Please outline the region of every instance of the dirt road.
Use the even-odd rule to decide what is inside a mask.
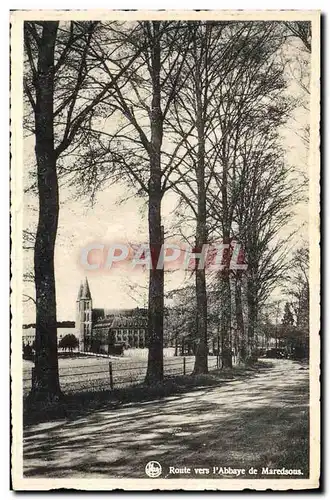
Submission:
[[[308,466],[308,370],[299,364],[288,360],[271,360],[272,366],[249,378],[225,381],[218,386],[199,388],[182,394],[146,402],[125,404],[119,408],[97,411],[70,421],[49,422],[26,427],[24,434],[24,472],[26,476],[43,477],[133,477],[146,478],[145,467],[150,460],[157,460],[162,466],[162,477],[183,477],[183,475],[172,475],[170,467],[191,469],[190,475],[195,476],[194,467],[210,468],[217,467],[217,477],[222,477],[221,468],[257,468],[259,478],[262,467],[277,468],[301,469],[302,473],[298,478],[306,477]]]

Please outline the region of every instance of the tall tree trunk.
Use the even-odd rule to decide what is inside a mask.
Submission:
[[[198,153],[196,169],[197,193],[197,208],[196,241],[196,251],[201,253],[203,246],[207,241],[206,216],[206,197],[205,174],[205,145],[204,118],[202,98],[202,88],[200,76],[200,68],[197,63],[195,76],[196,92],[196,105],[197,111],[196,118],[196,123],[198,138]],[[198,263],[196,258],[195,274],[196,290],[197,322],[197,332],[198,342],[195,360],[194,371],[195,374],[204,373],[208,373],[208,348],[207,325],[207,300],[206,287],[205,264],[198,270]]]
[[[159,26],[159,22],[152,22],[154,40],[152,52],[152,79],[153,91],[151,115],[150,167],[149,190],[148,222],[149,224],[149,244],[151,249],[152,261],[153,265],[149,277],[148,331],[148,364],[146,378],[146,384],[160,383],[163,379],[163,328],[164,306],[164,269],[157,269],[157,263],[163,241],[163,233],[161,225],[161,209],[162,191],[161,180],[162,176],[161,167],[161,150],[163,135],[163,117],[161,107],[161,95],[160,78],[161,56]]]
[[[222,294],[221,295],[222,310],[221,315],[221,330],[222,352],[222,367],[227,368],[232,368],[232,357],[231,334],[231,291],[229,273],[225,272],[222,278],[221,289]]]
[[[247,353],[246,348],[246,334],[245,330],[243,313],[242,296],[242,285],[240,276],[236,276],[235,285],[235,298],[236,318],[237,330],[239,350],[238,351],[238,359],[239,363],[245,362]]]
[[[35,151],[37,164],[39,203],[39,214],[34,253],[34,263],[36,298],[36,334],[35,377],[31,395],[32,399],[39,399],[51,401],[60,396],[57,348],[57,326],[54,263],[54,253],[59,211],[58,186],[56,167],[56,157],[54,149],[53,112],[54,86],[54,52],[58,26],[58,22],[46,22],[43,26],[41,41],[39,45],[36,86],[35,132],[36,138]]]
[[[207,331],[207,304],[206,289],[205,270],[196,270],[196,291],[197,313],[197,328],[198,342],[195,359],[194,372],[196,374],[208,372],[208,354]]]
[[[222,367],[227,368],[232,368],[231,317],[231,290],[229,270],[230,258],[230,252],[228,248],[225,260],[226,264],[225,269],[222,274],[221,285],[221,302],[222,306],[221,315],[221,328],[222,350]],[[223,170],[222,193],[223,215],[223,240],[225,244],[230,243],[230,226],[228,214],[227,191],[227,176],[226,169],[224,166]]]
[[[251,362],[255,361],[255,354],[256,346],[255,331],[257,320],[257,291],[254,278],[252,273],[249,277],[247,285],[247,294],[248,316],[248,321],[247,344],[247,361]]]

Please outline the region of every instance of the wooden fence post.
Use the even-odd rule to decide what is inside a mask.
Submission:
[[[183,375],[186,375],[186,357],[183,357]]]
[[[113,377],[112,364],[113,363],[109,362],[109,373],[110,385],[110,389],[113,390]]]

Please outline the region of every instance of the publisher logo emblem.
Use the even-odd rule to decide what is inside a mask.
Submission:
[[[155,461],[152,461],[148,462],[145,468],[145,471],[147,475],[151,478],[155,478],[160,476],[162,472],[162,468],[159,462]]]

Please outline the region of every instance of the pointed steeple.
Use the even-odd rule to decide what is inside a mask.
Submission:
[[[81,297],[82,299],[86,299],[90,300],[91,299],[91,295],[87,278],[86,276],[82,289],[82,293]]]
[[[83,286],[82,282],[81,282],[78,293],[77,300],[77,301],[81,301],[80,300],[82,297],[83,290]]]

